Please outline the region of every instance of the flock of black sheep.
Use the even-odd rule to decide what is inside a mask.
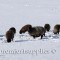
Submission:
[[[41,36],[41,40],[43,37],[43,35],[44,37],[47,30],[49,32],[51,27],[50,24],[45,24],[44,27],[40,26],[31,27],[33,26],[29,24],[28,24],[24,26],[20,29],[19,33],[21,34],[27,32],[28,32],[28,34],[34,38]],[[16,32],[16,31],[15,27],[11,27],[6,33],[6,38],[8,43],[12,41],[13,41],[14,36]],[[60,30],[60,24],[56,24],[54,27],[53,33],[55,34],[59,34]]]

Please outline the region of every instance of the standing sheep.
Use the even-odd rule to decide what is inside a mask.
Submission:
[[[60,30],[60,25],[58,24],[57,23],[54,27],[53,33],[55,34],[59,34]]]
[[[44,26],[45,30],[49,32],[50,28],[50,25],[49,24],[45,24]]]
[[[45,37],[45,29],[44,28],[40,26],[35,26],[37,27],[29,27],[29,28],[28,32],[30,36],[33,36],[33,38],[41,36],[41,40],[44,34]]]

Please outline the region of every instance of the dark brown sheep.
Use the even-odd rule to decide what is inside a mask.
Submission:
[[[50,28],[50,24],[45,24],[44,26],[45,30],[49,32]]]
[[[11,30],[10,30],[6,32],[6,38],[8,43],[12,41],[14,37],[14,32]]]
[[[16,29],[13,27],[12,27],[8,30],[12,30],[14,33],[15,34],[16,33]]]
[[[28,32],[29,27],[33,27],[29,24],[28,24],[24,26],[23,26],[19,32],[21,34],[26,32],[27,30]]]
[[[41,36],[41,40],[44,34],[45,37],[45,29],[44,28],[40,26],[35,26],[37,27],[30,27],[28,31],[29,35],[33,36],[33,38]]]
[[[55,34],[59,34],[60,30],[60,25],[58,24],[57,23],[54,27],[53,33]]]

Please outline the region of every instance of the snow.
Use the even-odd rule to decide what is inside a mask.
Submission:
[[[46,36],[41,39],[41,37],[39,37],[35,39],[33,37],[29,36],[29,34],[27,33],[23,34],[19,34],[19,30],[22,29],[20,28],[26,24],[30,24],[34,26],[44,26],[45,23],[49,23],[51,25],[51,29],[52,31],[55,24],[60,24],[60,0],[0,0],[0,60],[60,60],[60,34],[58,35],[59,34],[55,35],[51,32],[53,31],[47,32],[46,31]],[[6,31],[10,28],[12,27],[15,27],[17,31],[16,35],[15,35],[14,39],[11,43],[7,43],[5,35]]]
[[[60,33],[59,35],[55,35],[51,32],[46,32],[45,38],[44,36],[42,40],[40,37],[39,37],[35,39],[30,36],[28,36],[30,35],[26,33],[21,35],[22,34],[16,35],[15,35],[14,39],[11,43],[7,43],[6,40],[5,36],[1,37],[0,38],[0,59],[3,60],[9,60],[7,59],[11,60],[15,59],[13,60],[28,60],[26,59],[31,60],[60,60]]]

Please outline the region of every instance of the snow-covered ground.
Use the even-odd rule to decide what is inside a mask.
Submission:
[[[34,39],[26,33],[26,34],[19,35],[19,31],[23,25],[24,26],[26,24],[30,24],[34,26],[44,26],[45,23],[49,23],[51,25],[51,29],[52,31],[55,24],[60,24],[60,0],[0,0],[0,60],[60,60],[60,35],[55,35],[51,32],[47,32],[45,37],[42,38],[44,39],[40,39],[40,37],[39,37],[35,39]],[[12,43],[7,43],[6,41],[5,34],[8,29],[12,27],[15,27],[17,32],[14,38],[14,41],[10,42]]]
[[[26,59],[31,60],[60,60],[60,35],[55,35],[51,32],[47,32],[44,38],[43,36],[43,39],[39,39],[41,38],[39,37],[35,39],[34,39],[30,36],[28,34],[16,35],[15,34],[14,41],[10,42],[12,43],[7,43],[6,40],[5,36],[2,37],[1,35],[0,40],[0,60],[9,60],[7,59],[11,60],[15,59],[13,60],[28,60]]]

